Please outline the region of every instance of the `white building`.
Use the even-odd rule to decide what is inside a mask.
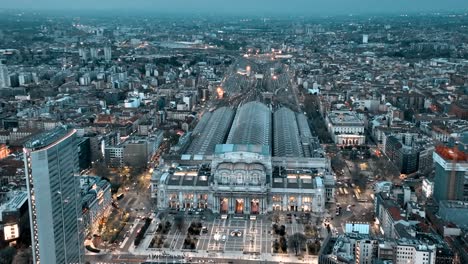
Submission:
[[[378,248],[378,242],[377,240],[369,239],[361,239],[357,241],[356,240],[355,252],[356,264],[372,264],[374,259],[375,259],[377,254]]]
[[[333,139],[336,144],[343,145],[361,145],[365,144],[364,123],[362,119],[358,116],[356,112],[352,111],[331,111],[327,116],[326,120],[327,128]]]
[[[70,130],[63,126],[56,129],[36,136],[25,144],[24,153],[25,167],[30,204],[29,210],[32,234],[32,248],[34,263],[60,264],[65,263],[84,263],[84,256],[81,232],[81,205],[77,179],[75,176],[78,170],[78,159],[76,130]]]
[[[322,213],[325,209],[326,193],[322,177],[314,177],[304,172],[292,171],[283,175],[273,175],[271,157],[267,148],[257,145],[230,145],[218,145],[211,163],[211,167],[180,167],[175,170],[166,172],[159,172],[157,186],[152,187],[158,194],[152,197],[158,197],[157,203],[159,209],[172,208],[208,208],[216,213],[223,214],[250,215],[263,214],[270,211],[296,211]]]
[[[395,259],[394,264],[435,264],[436,258],[436,245],[429,245],[422,243],[418,240],[401,239],[403,240],[398,240],[394,251],[395,253]]]
[[[273,210],[323,213],[326,200],[333,200],[334,186],[334,177],[331,171],[330,164],[319,144],[313,139],[306,117],[283,107],[272,114],[270,107],[258,102],[250,102],[239,107],[233,119],[234,111],[226,107],[220,108],[212,113],[207,114],[200,120],[191,137],[191,144],[184,150],[184,154],[168,162],[168,167],[177,164],[177,168],[156,173],[152,180],[154,193],[159,208],[186,208],[197,207],[208,208],[217,213],[224,214],[247,215],[262,214]]]
[[[105,148],[105,152],[104,156],[106,164],[111,167],[123,167],[124,165],[124,146],[122,145],[115,145],[113,146],[106,146]]]
[[[428,179],[424,179],[422,183],[422,191],[425,197],[428,198],[432,197],[434,188],[434,182]]]
[[[362,39],[362,43],[364,44],[368,44],[368,40],[369,36],[368,34],[363,34]]]

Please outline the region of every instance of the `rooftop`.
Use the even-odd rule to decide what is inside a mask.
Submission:
[[[451,147],[440,145],[435,147],[435,152],[439,155],[446,160],[457,161],[467,161],[468,163],[468,155],[467,153],[462,151],[455,147]]]
[[[328,117],[331,123],[335,125],[359,126],[365,125],[364,124],[364,122],[357,116],[356,112],[350,111],[333,111],[328,114]]]
[[[15,191],[8,194],[7,199],[3,204],[0,204],[0,223],[2,220],[2,211],[15,211],[23,205],[28,199],[28,195],[26,191]]]
[[[58,126],[58,127],[50,131],[44,132],[34,136],[27,142],[25,143],[25,147],[30,149],[32,150],[36,150],[47,146],[65,137],[67,137],[71,135],[76,130],[71,130],[66,126]]]
[[[217,154],[221,154],[231,152],[249,152],[261,154],[267,157],[270,153],[269,148],[269,146],[263,145],[243,144],[218,144],[215,149],[215,153]]]
[[[273,150],[275,156],[279,156],[300,157],[304,156],[303,150],[301,146],[301,142],[300,138],[299,129],[295,113],[291,110],[287,108],[282,107],[274,113],[274,143]]]
[[[233,144],[254,144],[270,146],[271,144],[271,113],[269,108],[262,103],[253,101],[242,105],[238,110],[236,114],[226,143]]]

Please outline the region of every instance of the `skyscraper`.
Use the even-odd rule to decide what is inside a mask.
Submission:
[[[91,59],[96,59],[98,56],[98,52],[97,48],[93,47],[91,48],[90,49],[90,53]]]
[[[468,195],[467,197],[468,190],[464,190],[468,184],[466,178],[468,170],[468,154],[465,152],[460,150],[456,147],[438,146],[433,154],[435,169],[434,191],[433,196],[436,201],[447,200],[462,200],[468,201]]]
[[[27,179],[27,185],[30,201],[29,206],[32,235],[32,244],[34,263],[53,264],[83,263],[83,241],[80,234],[81,230],[80,225],[81,206],[78,179],[74,176],[78,170],[78,158],[76,130],[65,127],[61,127],[34,137],[25,144],[24,153],[25,168]]]
[[[8,69],[6,65],[3,65],[0,61],[0,87],[9,87],[11,86],[9,74]]]
[[[104,57],[106,61],[111,61],[112,55],[112,51],[111,47],[106,46],[105,48],[104,46]]]

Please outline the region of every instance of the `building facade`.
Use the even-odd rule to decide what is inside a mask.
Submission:
[[[83,226],[85,233],[90,234],[94,233],[103,219],[108,216],[112,207],[111,205],[113,200],[112,201],[111,186],[109,181],[97,176],[82,176],[80,179],[80,183],[82,203]]]
[[[419,151],[412,147],[404,145],[399,141],[399,139],[394,136],[388,136],[385,145],[385,153],[389,158],[397,167],[400,171],[400,173],[406,174],[410,174],[416,172],[419,168]]]
[[[398,240],[394,252],[395,252],[394,259],[394,264],[435,264],[436,258],[436,245],[428,245],[421,242],[417,240]]]
[[[468,201],[468,184],[467,180],[468,164],[468,155],[464,152],[455,147],[438,146],[433,154],[435,168],[434,191],[433,196],[436,201],[451,200]]]
[[[305,117],[286,108],[280,108],[273,113],[271,108],[259,102],[248,102],[237,109],[235,117],[233,109],[223,107],[203,115],[191,136],[187,137],[188,148],[180,148],[183,154],[164,158],[163,166],[154,173],[152,179],[152,196],[157,202],[157,207],[161,209],[170,208],[207,208],[218,214],[253,215],[274,211],[297,211],[322,213],[326,202],[334,199],[334,177],[329,163],[316,139],[313,137]],[[180,138],[179,143],[185,142],[185,138]]]
[[[269,152],[267,147],[258,145],[243,145],[226,144],[217,146],[213,160],[209,166],[180,167],[173,171],[160,172],[157,189],[157,204],[160,209],[170,208],[174,209],[185,208],[207,208],[218,214],[255,215],[277,210],[282,211],[298,211],[322,213],[327,199],[325,187],[322,177],[315,177],[309,172],[302,170],[294,170],[281,172],[274,170]]]
[[[28,192],[30,201],[30,216],[32,235],[32,248],[34,263],[60,264],[79,263],[83,263],[83,245],[81,235],[81,201],[76,174],[78,170],[78,160],[76,130],[62,127],[36,136],[25,144],[24,153],[24,158]]]
[[[361,145],[365,144],[364,121],[359,117],[358,117],[357,113],[352,111],[331,111],[327,116],[325,121],[326,121],[327,128],[332,138],[336,144],[343,145]]]
[[[11,85],[10,78],[7,66],[0,63],[0,88],[6,87],[10,87]]]

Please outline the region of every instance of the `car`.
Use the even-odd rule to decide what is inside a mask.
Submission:
[[[221,241],[226,241],[226,235],[223,235],[221,239],[223,240]]]

